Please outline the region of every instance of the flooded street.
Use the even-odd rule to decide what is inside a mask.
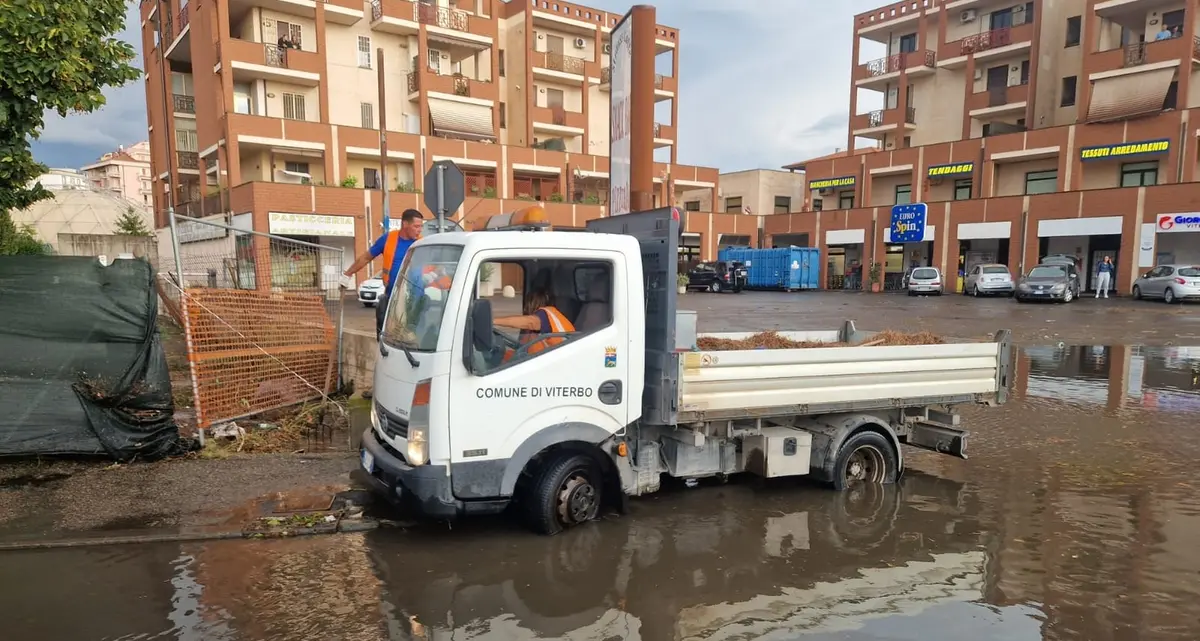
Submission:
[[[794,306],[772,317],[768,305],[754,303],[766,326],[815,327],[837,316],[857,318],[862,328],[931,328],[950,335],[980,336],[994,325],[1012,327],[1024,346],[1018,355],[1012,399],[1001,408],[964,408],[964,424],[971,432],[968,461],[907,449],[907,473],[898,485],[839,494],[797,480],[705,480],[692,489],[681,484],[633,502],[630,511],[549,539],[531,535],[506,517],[308,538],[141,544],[69,549],[0,552],[0,610],[6,614],[4,638],[72,640],[445,639],[704,640],[733,639],[1055,641],[1188,640],[1200,639],[1200,499],[1194,461],[1200,457],[1200,347],[1185,347],[1196,309],[1119,302],[1017,307],[1009,301],[920,300],[878,296],[880,308],[847,312],[835,298],[816,299],[818,321],[794,321],[810,313]],[[744,310],[705,310],[737,330],[748,321]],[[1095,335],[1098,345],[1072,345],[1051,335]],[[730,305],[719,298],[696,296],[696,307]],[[933,318],[912,314],[922,306],[947,309]]]

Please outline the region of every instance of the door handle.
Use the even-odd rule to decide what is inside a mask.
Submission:
[[[602,383],[599,387],[597,396],[602,403],[608,405],[619,405],[622,401],[622,395],[623,386],[621,380],[610,380]]]

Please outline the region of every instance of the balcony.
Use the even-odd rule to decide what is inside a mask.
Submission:
[[[417,35],[420,30],[416,3],[409,0],[371,0],[371,29],[385,33],[397,35]]]
[[[1200,65],[1200,38],[1189,39],[1178,36],[1168,39],[1134,43],[1095,53],[1091,57],[1093,74],[1125,69],[1133,73],[1139,71],[1137,67],[1190,59],[1194,65]]]
[[[675,77],[662,74],[655,74],[655,86],[656,102],[672,98],[678,93],[678,81]],[[611,90],[611,72],[609,75],[609,87]],[[602,72],[601,79],[602,85],[604,81],[604,75]]]
[[[1029,91],[1029,86],[1027,81],[1021,84],[1010,86],[993,87],[981,92],[975,93],[968,99],[967,108],[971,117],[981,119],[1010,115],[1024,112],[1028,103]]]
[[[914,51],[912,52],[903,52],[868,62],[857,66],[854,71],[854,81],[857,86],[869,88],[873,85],[884,86],[898,77],[901,72],[907,72],[910,77],[919,75],[932,74],[936,66],[937,54],[933,51]]]
[[[198,152],[192,151],[176,151],[177,163],[177,168],[183,170],[199,170],[199,159]]]
[[[602,91],[611,92],[611,67],[606,67],[601,69],[600,80],[600,84],[599,86]]]
[[[1197,59],[1197,42],[1193,39],[1175,37],[1162,40],[1135,43],[1087,55],[1086,67],[1090,72],[1087,79],[1091,85],[1087,122],[1107,122],[1157,113],[1165,109],[1176,108],[1178,99],[1171,91],[1172,81],[1189,73],[1189,67],[1182,66],[1183,61],[1191,60],[1190,68],[1195,70],[1200,63]]]
[[[278,19],[286,21],[288,16],[297,16],[315,20],[318,4],[323,5],[326,22],[342,25],[354,25],[364,17],[362,0],[228,0],[230,15],[237,15],[243,12],[258,9],[281,14]]]
[[[173,94],[173,112],[176,114],[184,114],[195,115],[195,101],[194,96],[181,94]]]
[[[563,134],[564,133],[580,135],[584,132],[586,125],[586,118],[583,113],[570,111],[562,107],[534,107],[531,111],[531,117],[535,131]]]
[[[654,123],[654,144],[655,148],[669,146],[674,144],[676,137],[675,126],[658,123]]]
[[[901,128],[908,130],[915,128],[916,122],[914,108],[890,108],[852,116],[850,120],[850,126],[854,136],[879,137],[886,133],[891,133]]]
[[[977,61],[1018,53],[1031,48],[1034,34],[1034,26],[1031,22],[1024,24],[990,30],[968,36],[956,41],[948,42],[939,47],[937,67],[953,68],[965,66],[968,56],[974,56]]]
[[[462,74],[444,74],[430,70],[423,73],[424,79],[415,78],[413,74],[409,74],[409,94],[414,94],[423,89],[426,91],[485,100],[495,102],[498,98],[498,87],[489,80],[481,80],[470,78]]]
[[[232,38],[217,48],[217,59],[221,70],[230,69],[236,81],[248,81],[257,79],[270,80],[305,86],[315,86],[319,84],[324,65],[321,57],[318,53],[292,48],[282,48],[276,45],[259,43]]]
[[[536,78],[540,74],[545,77],[558,80],[567,79],[582,81],[586,72],[586,67],[590,60],[560,53],[542,52],[531,52],[531,64]]]

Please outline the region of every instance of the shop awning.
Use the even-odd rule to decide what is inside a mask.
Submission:
[[[435,99],[429,99],[429,106],[434,132],[457,137],[482,140],[495,140],[492,123],[492,109],[486,106]]]
[[[1163,68],[1103,78],[1094,80],[1087,118],[1089,122],[1101,122],[1126,118],[1161,111],[1177,69],[1173,67]]]

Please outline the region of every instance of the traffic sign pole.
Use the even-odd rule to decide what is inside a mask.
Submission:
[[[439,166],[437,176],[437,198],[438,208],[437,212],[438,226],[439,233],[444,232],[445,228],[444,224],[446,199],[445,188],[445,166]]]

